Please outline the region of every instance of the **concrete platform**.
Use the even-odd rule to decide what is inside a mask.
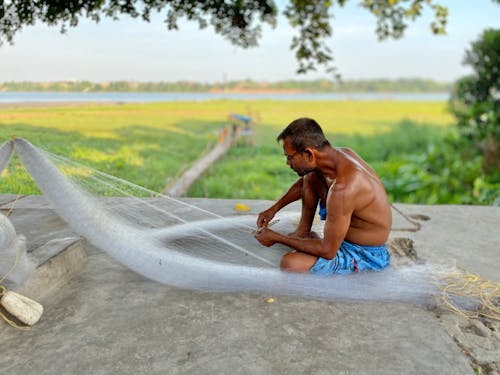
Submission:
[[[464,320],[447,311],[429,311],[426,307],[397,303],[352,303],[319,301],[264,294],[210,293],[182,290],[152,282],[130,271],[84,241],[80,241],[88,256],[72,269],[73,277],[40,297],[46,309],[40,322],[27,332],[17,331],[0,322],[0,373],[11,374],[385,374],[475,374],[478,367],[484,373],[498,374],[500,334],[477,320]],[[487,207],[396,205],[394,225],[391,237],[412,240],[419,261],[429,262],[455,260],[458,266],[500,282],[500,208]],[[52,238],[44,237],[47,241],[75,236],[39,197],[27,197],[17,201],[11,217],[18,232],[41,239],[52,223]],[[185,199],[191,203],[224,216],[234,215],[235,200]],[[244,201],[255,215],[268,206],[269,201]],[[1,209],[7,209],[13,200],[0,196]],[[41,229],[38,236],[30,231],[37,227]],[[297,204],[288,210],[299,210]],[[274,302],[266,302],[273,296]]]
[[[25,196],[3,195],[0,198],[0,212],[8,215],[18,234],[23,234],[27,239],[27,250],[31,257],[37,265],[37,269],[28,281],[19,287],[5,282],[8,288],[22,293],[27,296],[39,299],[56,291],[84,267],[86,255],[82,240],[79,236],[70,229],[67,225],[42,198],[34,196]]]

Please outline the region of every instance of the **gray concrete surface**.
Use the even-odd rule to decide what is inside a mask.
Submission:
[[[353,303],[321,301],[265,294],[211,293],[182,290],[152,282],[126,269],[104,253],[84,242],[87,258],[80,270],[74,269],[74,277],[40,298],[46,308],[41,320],[31,331],[21,332],[0,323],[0,374],[473,374],[478,367],[485,373],[498,371],[500,334],[478,320],[461,320],[451,313],[444,311],[430,311],[426,307],[399,303]],[[458,266],[499,282],[500,250],[500,208],[484,207],[396,205],[406,216],[413,215],[416,225],[395,211],[392,238],[412,239],[419,261],[440,263],[455,260]],[[37,197],[27,197],[18,201],[11,217],[17,228],[27,222],[31,205],[39,223],[44,223],[46,218],[57,224],[53,235],[71,235],[71,230],[52,218],[53,212]],[[234,215],[234,200],[186,200],[224,216]],[[239,201],[247,204],[254,215],[269,205],[267,201]],[[0,197],[1,208],[6,209],[9,199]],[[299,210],[295,204],[289,210]],[[417,220],[426,217],[430,220]]]
[[[81,238],[69,228],[66,224],[42,198],[33,196],[0,195],[0,212],[8,215],[18,234],[23,234],[27,239],[27,251],[37,266],[36,270],[28,281],[22,285],[14,285],[6,281],[5,286],[32,298],[41,298],[45,295],[57,290],[83,268],[86,260],[86,252]]]

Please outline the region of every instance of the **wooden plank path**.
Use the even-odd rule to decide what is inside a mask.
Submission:
[[[227,153],[231,146],[235,144],[236,138],[238,136],[238,132],[233,132],[228,135],[228,130],[225,126],[221,131],[219,135],[218,143],[212,150],[197,161],[175,181],[162,192],[173,197],[180,197],[185,196],[192,185],[206,170],[220,158]]]

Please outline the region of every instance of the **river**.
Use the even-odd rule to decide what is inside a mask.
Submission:
[[[153,102],[192,101],[231,100],[265,100],[288,101],[353,101],[357,100],[368,101],[383,101],[387,100],[402,101],[426,101],[439,102],[448,100],[450,93],[333,93],[291,93],[287,94],[281,93],[196,93],[164,92],[160,93],[114,92],[89,92],[85,93],[65,92],[0,92],[0,103],[29,103],[86,102],[140,103]]]

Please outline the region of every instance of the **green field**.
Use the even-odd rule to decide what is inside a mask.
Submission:
[[[228,125],[227,116],[232,112],[256,115],[261,121],[255,126],[254,145],[235,147],[200,180],[191,188],[190,195],[224,198],[276,199],[296,177],[286,165],[280,147],[275,141],[276,135],[290,122],[296,118],[306,116],[315,118],[322,126],[331,142],[336,145],[352,147],[378,170],[383,172],[387,160],[394,161],[397,156],[417,154],[426,150],[430,142],[439,141],[453,120],[446,110],[446,103],[433,102],[361,101],[288,102],[280,101],[225,101],[152,103],[146,104],[94,104],[66,106],[0,107],[0,141],[7,140],[14,136],[25,138],[41,148],[67,157],[104,172],[156,191],[161,191],[195,160],[213,146],[221,128]],[[15,158],[0,180],[0,193],[36,193],[36,188]]]

